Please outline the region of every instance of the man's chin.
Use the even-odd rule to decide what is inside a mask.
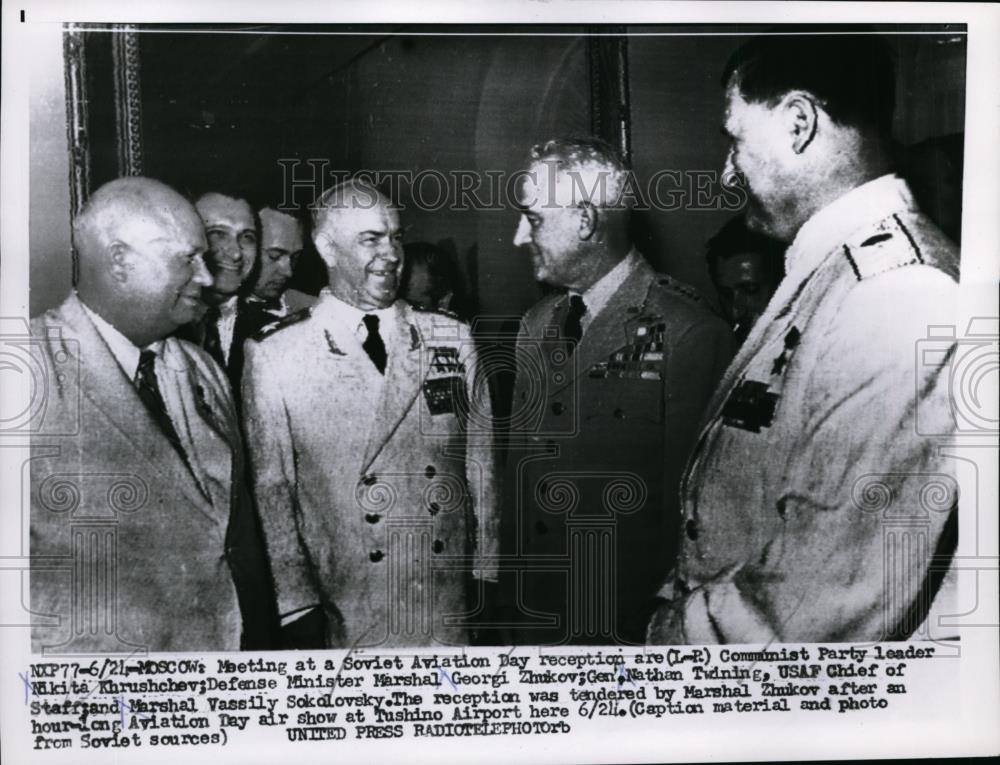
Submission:
[[[207,311],[207,307],[203,302],[193,303],[189,301],[184,301],[174,313],[174,319],[178,326],[189,324],[200,321],[205,315]]]
[[[387,308],[395,302],[397,296],[395,291],[373,291],[368,294],[369,301],[378,309]]]
[[[239,283],[234,287],[228,284],[219,284],[217,281],[205,294],[205,300],[212,304],[217,305],[224,303],[237,295],[239,287]]]
[[[223,300],[235,294],[240,288],[242,281],[239,276],[228,272],[220,271],[214,275],[214,280],[211,290]]]
[[[264,301],[278,300],[285,291],[286,291],[283,285],[281,288],[275,289],[258,290],[254,292],[254,297]]]
[[[773,218],[757,206],[748,206],[745,213],[745,223],[748,230],[768,236],[774,236],[774,231]]]

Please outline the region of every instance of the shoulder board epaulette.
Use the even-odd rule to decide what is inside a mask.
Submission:
[[[669,291],[687,298],[692,301],[698,303],[702,302],[702,298],[696,289],[685,283],[666,275],[657,275],[656,284],[664,288]]]
[[[453,319],[457,321],[461,321],[460,317],[455,313],[447,309],[439,308],[430,308],[419,306],[415,304],[410,304],[413,311],[424,314],[441,315]]]
[[[303,321],[311,315],[311,308],[305,308],[301,310],[287,315],[270,323],[266,324],[250,337],[258,342],[274,334],[284,328]]]
[[[900,267],[924,263],[923,255],[911,232],[898,215],[895,214],[881,221],[876,228],[867,230],[843,245],[842,250],[856,278],[860,281]]]

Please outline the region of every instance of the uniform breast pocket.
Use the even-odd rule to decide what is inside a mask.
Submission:
[[[422,385],[423,396],[428,410],[432,416],[451,414],[461,416],[468,412],[468,406],[464,378],[458,375],[428,378]]]
[[[664,415],[662,381],[656,380],[618,378],[604,378],[587,380],[586,411],[583,412],[585,419],[608,418],[627,424],[650,423],[663,423]]]

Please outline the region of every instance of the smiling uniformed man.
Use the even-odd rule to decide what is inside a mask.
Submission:
[[[381,193],[361,183],[347,182],[327,191],[314,209],[314,242],[330,273],[330,285],[311,309],[289,317],[248,344],[244,387],[246,426],[255,472],[255,489],[273,567],[287,645],[364,646],[415,646],[468,643],[469,635],[464,618],[474,579],[495,579],[496,518],[490,408],[485,383],[479,379],[467,326],[443,314],[420,312],[396,298],[402,262],[398,212]],[[324,621],[320,638],[314,631]]]

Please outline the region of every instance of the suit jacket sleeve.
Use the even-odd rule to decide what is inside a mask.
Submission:
[[[842,304],[840,315],[850,318],[828,334],[814,363],[808,358],[807,396],[801,433],[785,471],[785,483],[777,509],[785,524],[760,555],[720,573],[715,580],[693,591],[682,605],[678,643],[753,643],[787,639],[821,642],[849,639],[898,639],[911,633],[923,618],[914,611],[929,578],[933,552],[941,542],[957,500],[957,485],[937,452],[935,441],[918,433],[917,412],[924,418],[922,432],[949,433],[953,428],[948,399],[948,366],[953,350],[922,364],[915,352],[929,325],[953,322],[953,283],[944,274],[915,265],[886,278],[875,278],[857,285]]]
[[[279,368],[271,358],[267,348],[255,342],[247,342],[242,392],[244,403],[245,426],[253,473],[254,493],[274,577],[279,615],[285,615],[319,604],[320,600],[305,547],[302,543],[298,525],[299,509],[297,497],[295,465],[290,428],[281,390],[281,384],[276,372]]]

